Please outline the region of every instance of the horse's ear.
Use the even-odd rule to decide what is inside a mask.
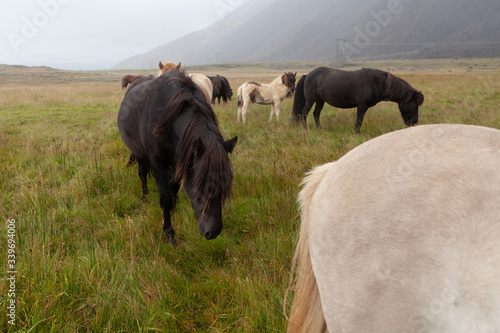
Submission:
[[[223,141],[223,146],[227,153],[232,153],[233,150],[238,140],[238,136],[236,136],[231,139],[224,142]]]
[[[181,66],[181,62],[180,62],[176,65],[175,69],[177,70],[180,70]]]
[[[160,70],[163,69],[163,63],[160,61],[158,65],[158,66]]]
[[[202,155],[204,151],[205,148],[203,143],[201,137],[194,141],[193,146],[193,152],[195,157],[198,157]]]
[[[424,102],[424,96],[420,90],[417,94],[416,92],[416,100],[419,106],[423,104]]]

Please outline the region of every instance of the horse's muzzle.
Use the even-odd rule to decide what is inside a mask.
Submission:
[[[208,240],[211,240],[217,238],[221,233],[223,228],[222,223],[217,223],[213,224],[209,222],[210,223],[206,223],[208,221],[204,221],[205,223],[200,223],[199,226],[200,233]]]

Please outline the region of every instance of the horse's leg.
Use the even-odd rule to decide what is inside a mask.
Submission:
[[[310,102],[306,97],[306,101],[303,108],[301,112],[301,120],[305,128],[307,128],[307,118],[308,114],[314,103],[315,102]]]
[[[320,122],[320,114],[325,103],[326,102],[322,99],[317,99],[316,102],[315,109],[313,113],[315,121],[317,128],[321,129],[322,128]]]
[[[143,193],[142,200],[145,201],[148,195],[147,181],[147,177],[150,170],[150,164],[148,160],[146,159],[137,159],[138,165],[138,173],[141,180],[142,186],[142,191]]]
[[[163,230],[169,242],[174,246],[176,245],[174,230],[171,225],[170,214],[174,210],[177,200],[177,196],[180,186],[174,179],[174,173],[172,168],[159,164],[154,170],[157,186],[159,193],[159,198],[160,206],[163,212]]]
[[[241,119],[242,111],[243,106],[242,105],[238,105],[238,112],[237,119],[237,123],[240,123]]]
[[[271,105],[271,109],[269,121],[270,123],[272,120],[272,118],[275,113],[275,104],[274,101]]]
[[[357,118],[355,124],[355,131],[356,133],[360,133],[360,128],[362,124],[364,116],[368,108],[367,106],[363,105],[358,105],[357,110]]]
[[[250,101],[248,101],[244,99],[243,101],[242,112],[242,122],[245,123],[246,121],[246,116],[248,109]]]
[[[275,105],[275,115],[278,122],[279,122],[280,110],[280,101],[276,101],[274,105]]]

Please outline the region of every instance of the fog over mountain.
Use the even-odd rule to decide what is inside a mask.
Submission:
[[[166,45],[160,46],[145,54],[132,57],[117,64],[114,68],[140,69],[156,67],[159,60],[180,61],[186,65],[226,62],[335,61],[339,58],[344,60],[402,58],[490,57],[500,57],[500,0],[356,0],[352,1],[334,0],[251,0],[219,21],[205,29],[182,37]]]

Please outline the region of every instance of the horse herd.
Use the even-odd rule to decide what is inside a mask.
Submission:
[[[500,332],[500,131],[478,126],[443,124],[418,126],[382,135],[357,147],[338,160],[315,168],[306,176],[298,199],[301,210],[300,236],[293,262],[292,277],[294,300],[288,324],[288,332]],[[164,221],[163,228],[168,240],[175,246],[176,241],[170,220],[181,184],[192,204],[201,234],[208,239],[215,239],[222,232],[222,206],[231,191],[233,172],[228,154],[233,151],[239,137],[224,140],[218,125],[217,118],[210,104],[215,99],[214,76],[209,90],[205,76],[184,73],[178,64],[160,64],[160,75],[137,77],[128,87],[118,113],[118,126],[121,137],[131,152],[129,164],[137,163],[144,199],[148,193],[146,179],[151,170],[156,180]],[[418,107],[424,102],[423,94],[398,77],[380,70],[366,69],[350,72],[320,67],[305,75],[295,84],[296,73],[284,73],[269,84],[247,82],[238,88],[238,121],[245,121],[248,105],[252,103],[272,104],[271,115],[279,119],[281,101],[295,91],[293,119],[305,125],[309,110],[316,104],[313,114],[316,124],[320,128],[319,115],[325,102],[340,108],[358,108],[355,130],[359,132],[365,111],[380,101],[396,101],[406,126],[418,123]],[[230,88],[223,93],[229,98]]]

